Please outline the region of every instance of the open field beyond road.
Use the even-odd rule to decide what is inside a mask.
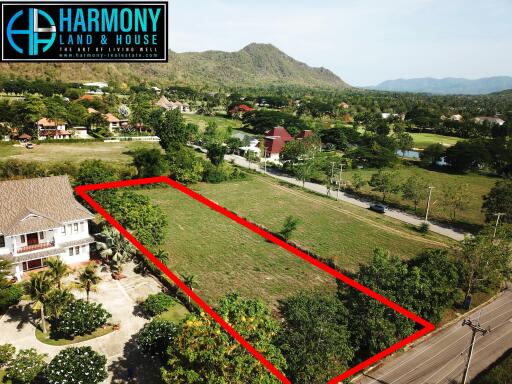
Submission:
[[[229,292],[236,291],[246,296],[263,298],[271,304],[297,290],[317,288],[334,289],[334,281],[330,276],[254,234],[248,230],[175,190],[171,188],[155,188],[140,192],[148,196],[168,214],[170,224],[164,248],[171,254],[171,269],[177,273],[196,275],[198,282],[198,293],[210,302]],[[376,247],[386,248],[406,260],[427,247],[442,247],[448,240],[440,236],[424,237],[391,219],[352,206],[336,204],[324,198],[283,186],[268,177],[252,176],[250,180],[220,184],[199,184],[192,186],[195,191],[250,220],[263,225],[274,231],[279,230],[286,216],[293,215],[302,221],[292,239],[326,258],[331,258],[343,268],[355,270],[359,263],[367,263]]]
[[[183,114],[185,121],[196,124],[199,126],[200,131],[204,131],[209,123],[216,123],[219,128],[224,129],[232,128],[233,129],[238,129],[242,127],[242,121],[238,120],[231,119],[220,116],[207,116],[192,114]]]
[[[469,174],[465,175],[430,171],[419,167],[403,166],[392,170],[387,170],[397,172],[401,181],[404,181],[411,176],[423,178],[430,185],[435,187],[432,197],[433,204],[431,208],[431,217],[445,220],[449,220],[449,210],[442,206],[442,190],[447,186],[468,185],[465,189],[469,196],[467,208],[462,211],[457,213],[456,219],[472,224],[480,225],[484,223],[484,216],[481,211],[484,197],[500,179],[476,174]],[[369,181],[371,177],[378,170],[371,170],[353,170],[344,172],[343,180],[351,181],[354,173],[360,173],[365,180]],[[388,200],[394,203],[406,204],[411,210],[415,207],[412,202],[403,200],[401,194],[391,195]],[[380,199],[382,195],[371,191],[371,187],[367,185],[362,190],[362,192],[374,195],[376,200]],[[418,206],[418,215],[423,216],[426,208],[426,200]]]
[[[15,159],[30,161],[49,162],[78,162],[89,159],[100,159],[111,162],[124,163],[129,163],[133,159],[129,156],[128,152],[138,148],[159,147],[157,143],[131,142],[106,143],[102,142],[86,141],[77,143],[53,142],[43,143],[35,146],[31,150],[21,147],[4,144],[0,144],[0,160]]]
[[[427,147],[432,144],[441,144],[447,147],[452,146],[463,139],[455,137],[450,136],[446,136],[434,134],[424,133],[410,133],[414,140],[414,147],[423,149]]]

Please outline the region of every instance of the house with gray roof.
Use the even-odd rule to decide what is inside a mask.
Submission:
[[[94,216],[76,200],[67,176],[58,176],[41,178],[5,181],[0,181],[0,257],[9,261],[13,264],[13,274],[19,281],[25,272],[42,268],[46,259],[53,256],[59,257],[68,264],[84,263],[90,259],[90,245],[94,242],[94,238],[89,235],[89,222]]]

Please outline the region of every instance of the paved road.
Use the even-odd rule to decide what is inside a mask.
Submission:
[[[399,354],[384,362],[382,366],[352,381],[356,384],[440,384],[460,383],[461,381],[471,337],[470,328],[461,326],[461,321],[427,339],[410,350]],[[476,343],[470,373],[470,380],[493,363],[505,352],[512,347],[512,290],[507,290],[501,296],[478,312],[470,317],[476,320],[480,314],[481,326],[485,328],[491,327],[491,332],[484,336],[478,336]]]
[[[460,241],[464,239],[465,234],[455,230],[438,224],[430,223],[430,231],[446,236],[455,240]],[[385,214],[388,216],[400,221],[417,226],[421,224],[423,220],[415,216],[396,210],[389,209]],[[263,173],[265,171],[255,163],[250,163],[243,157],[235,155],[226,155],[225,160],[234,162],[236,165]],[[355,198],[341,191],[339,195],[339,200],[345,202],[364,208],[368,208],[370,202],[361,199]],[[302,187],[303,186],[303,182],[287,175],[279,174],[272,170],[267,170],[267,174],[270,176],[285,182]],[[304,188],[327,196],[327,188],[324,186],[316,183],[306,182]],[[338,198],[337,191],[333,191],[330,196],[334,199]]]

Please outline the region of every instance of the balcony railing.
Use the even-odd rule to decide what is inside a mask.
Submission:
[[[52,242],[43,243],[35,245],[31,245],[23,247],[18,248],[17,250],[17,254],[19,254],[37,251],[46,249],[51,248],[55,246],[55,241],[50,241]]]

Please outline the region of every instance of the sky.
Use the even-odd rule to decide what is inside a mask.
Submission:
[[[272,0],[170,0],[170,49],[177,52],[203,51],[209,50],[237,51],[250,43],[271,43],[289,55],[312,66],[328,68],[351,85],[360,86],[374,85],[389,79],[425,77],[455,77],[476,78],[512,74],[512,0]]]

